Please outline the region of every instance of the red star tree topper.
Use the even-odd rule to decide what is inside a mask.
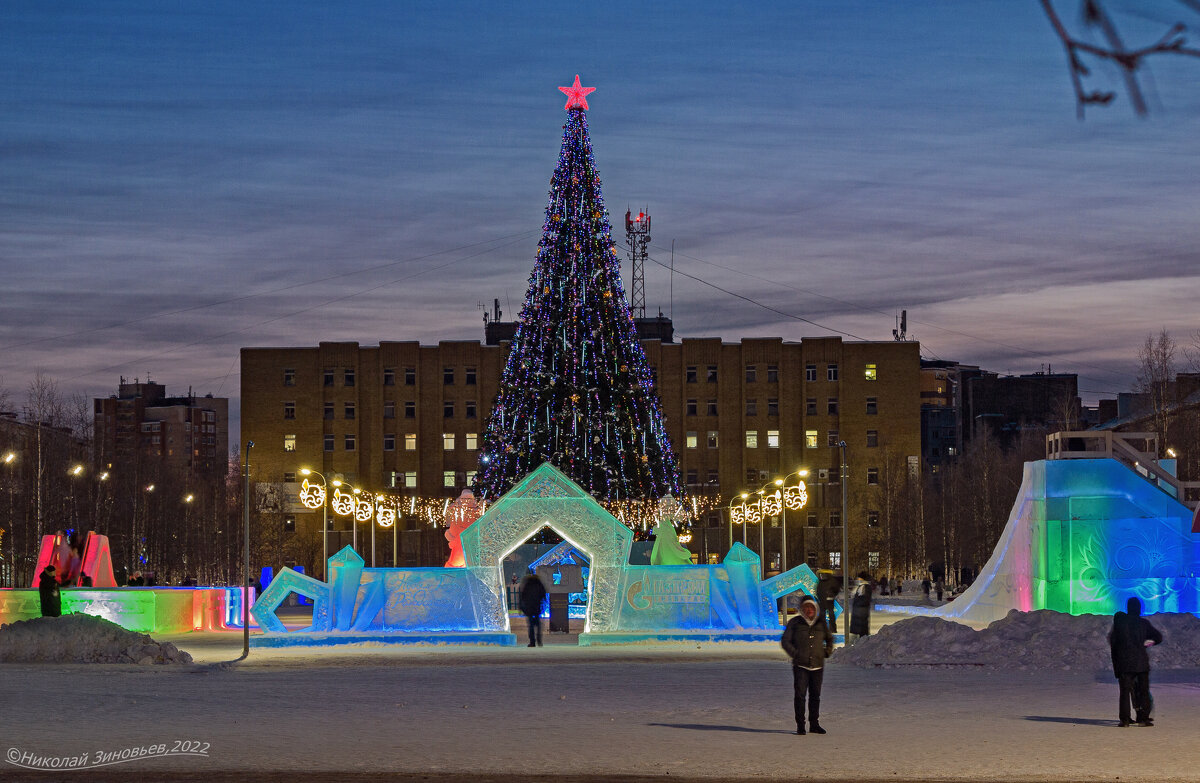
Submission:
[[[565,110],[570,110],[574,108],[589,109],[586,97],[590,93],[594,92],[596,88],[586,87],[581,86],[579,74],[575,76],[574,84],[568,87],[558,86],[559,90],[569,97],[565,106]]]

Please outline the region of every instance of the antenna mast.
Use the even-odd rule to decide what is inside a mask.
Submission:
[[[635,217],[627,209],[626,218],[627,245],[632,267],[630,305],[635,319],[645,319],[645,296],[644,263],[647,256],[647,245],[651,241],[650,230],[651,217],[643,211]]]
[[[902,310],[900,315],[897,320],[897,328],[893,330],[893,335],[896,341],[907,341],[907,310]]]

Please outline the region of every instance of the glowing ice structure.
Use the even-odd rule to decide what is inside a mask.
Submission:
[[[1165,612],[1200,613],[1200,535],[1192,530],[1193,512],[1164,491],[1114,459],[1067,459],[1026,462],[1022,486],[997,546],[975,583],[954,601],[942,607],[877,607],[883,609],[989,623],[1016,609],[1023,611],[1046,609],[1072,614],[1110,614],[1124,609],[1128,597],[1140,597],[1146,614]]]
[[[585,627],[580,645],[661,640],[778,640],[780,626],[775,599],[797,589],[815,590],[816,577],[805,564],[761,583],[759,555],[736,543],[720,565],[629,565],[632,532],[556,468],[545,463],[511,490],[461,534],[465,568],[365,568],[361,557],[348,547],[330,558],[328,585],[283,568],[251,611],[266,634],[252,639],[254,646],[331,644],[355,641],[516,643],[510,627],[502,565],[505,556],[547,526],[589,560]],[[316,608],[312,627],[289,634],[274,612],[290,591],[312,598]]]

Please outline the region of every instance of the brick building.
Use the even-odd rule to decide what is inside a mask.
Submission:
[[[844,342],[839,338],[806,338],[797,343],[767,338],[728,343],[715,339],[684,339],[678,343],[643,340],[683,479],[690,493],[728,498],[804,466],[811,471],[809,507],[789,517],[788,565],[805,560],[822,567],[837,561],[841,550],[840,440],[846,440],[850,482],[848,504],[854,560],[866,568],[873,550],[871,528],[878,525],[880,481],[888,454],[914,472],[920,470],[920,346],[914,342]],[[508,343],[488,345],[473,341],[447,341],[425,346],[410,342],[385,342],[377,346],[330,342],[307,348],[243,348],[241,355],[242,439],[256,441],[251,463],[252,482],[282,485],[294,497],[301,468],[308,467],[371,491],[386,490],[423,497],[453,496],[471,483],[480,457],[478,449],[501,376]],[[398,562],[409,565],[439,563],[446,547],[439,530],[421,532],[410,520],[403,535]],[[703,560],[721,557],[730,544],[726,514],[713,513],[700,526],[690,548]],[[320,515],[290,504],[289,526],[319,532]],[[781,531],[768,524],[764,531],[767,562],[779,559]],[[747,541],[757,550],[756,530]]]

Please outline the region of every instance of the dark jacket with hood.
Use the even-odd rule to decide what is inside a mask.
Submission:
[[[870,583],[860,578],[851,598],[851,614],[849,626],[849,633],[859,635],[868,635],[870,631],[870,617],[873,594],[873,590]]]
[[[41,613],[43,617],[61,617],[61,596],[54,566],[47,566],[39,576],[38,584]]]
[[[781,646],[791,659],[793,666],[812,670],[823,669],[825,659],[833,652],[833,636],[829,630],[824,615],[813,598],[807,597],[802,601],[800,613],[789,621],[781,638]],[[810,621],[803,614],[804,604],[811,604],[817,609],[814,619]]]
[[[528,617],[541,615],[543,602],[547,593],[545,586],[535,574],[529,574],[525,578],[520,591],[519,607],[523,615]]]
[[[1150,672],[1146,641],[1159,645],[1163,640],[1162,634],[1146,619],[1141,616],[1141,603],[1138,598],[1132,597],[1128,599],[1126,612],[1118,612],[1114,615],[1112,628],[1109,637],[1114,673],[1118,675]]]

